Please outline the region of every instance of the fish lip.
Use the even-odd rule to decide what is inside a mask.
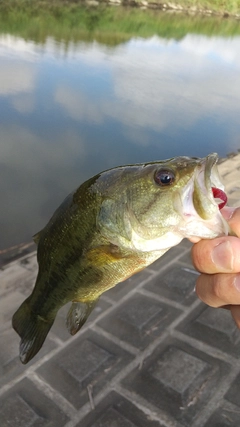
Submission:
[[[212,153],[207,156],[201,160],[198,166],[195,170],[194,179],[196,181],[200,184],[201,189],[205,195],[209,195],[212,196],[212,186],[219,185],[219,188],[223,189],[223,185],[220,179],[216,165],[218,161],[218,154],[216,153]],[[211,201],[215,201],[213,197],[211,197]]]
[[[218,156],[215,152],[202,159],[198,159],[193,175],[185,186],[181,190],[176,192],[174,204],[176,210],[182,217],[183,222],[181,228],[184,232],[184,237],[193,238],[197,237],[206,238],[213,238],[222,235],[228,235],[230,229],[228,224],[222,215],[217,202],[214,197],[212,190],[212,187],[216,187],[224,191],[224,186],[219,175],[218,168],[217,169]]]
[[[212,190],[213,187],[217,188],[224,191],[224,186],[219,175],[218,168],[217,169],[218,155],[215,153],[211,153],[200,161],[197,167],[196,167],[193,179],[194,184],[193,197],[193,203],[196,210],[199,215],[202,219],[210,219],[220,209],[214,197]]]
[[[204,220],[211,222],[213,218],[217,218],[222,230],[221,234],[229,234],[230,229],[228,224],[224,218],[223,218],[217,202],[214,197],[212,189],[214,187],[224,191],[224,186],[221,180],[217,166],[218,160],[218,153],[211,153],[203,159],[199,166],[196,170],[194,176],[194,180],[193,203],[195,208],[199,216]],[[198,201],[200,202],[199,209],[197,209],[194,203],[194,191],[198,192]]]
[[[207,192],[208,190],[211,195],[211,193],[213,172],[216,172],[217,169],[213,168],[217,163],[218,161],[218,157],[217,153],[211,153],[205,158],[205,162],[204,181]]]
[[[206,190],[207,193],[213,203],[216,203],[212,194],[212,187],[221,188],[219,189],[224,190],[224,187],[222,183],[217,169],[218,155],[217,153],[210,153],[204,160],[205,165],[204,174],[204,182]]]

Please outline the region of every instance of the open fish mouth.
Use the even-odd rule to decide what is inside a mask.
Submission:
[[[227,201],[227,196],[224,190],[223,184],[219,175],[217,165],[218,155],[214,153],[198,161],[192,177],[183,189],[176,193],[175,201],[174,205],[176,210],[182,217],[182,223],[180,228],[184,235],[194,242],[199,240],[199,238],[213,238],[222,235],[228,235],[231,231],[228,224],[221,214],[221,210],[225,205]]]
[[[227,201],[227,196],[220,178],[217,167],[218,156],[216,153],[212,153],[205,158],[198,166],[195,171],[194,177],[193,204],[196,211],[201,218],[206,220],[211,218],[216,212],[216,207],[220,210],[226,205]]]
[[[226,205],[227,201],[227,196],[225,192],[224,193],[224,188],[220,178],[219,175],[217,167],[218,156],[215,152],[206,157],[205,176],[205,184],[208,191],[210,190],[209,186],[211,186],[212,194],[215,201],[218,205],[218,208],[221,209]]]

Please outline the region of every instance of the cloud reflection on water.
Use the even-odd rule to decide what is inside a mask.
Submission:
[[[203,155],[210,151],[217,151],[223,155],[240,147],[240,37],[230,39],[188,35],[180,41],[162,39],[155,37],[148,39],[135,39],[114,48],[108,48],[96,43],[69,43],[67,51],[64,43],[58,43],[49,37],[45,45],[38,45],[9,35],[0,37],[0,105],[2,122],[0,126],[1,173],[0,198],[6,200],[0,214],[1,241],[0,247],[26,240],[45,223],[50,214],[67,193],[82,181],[94,173],[117,164],[142,161],[182,154]]]

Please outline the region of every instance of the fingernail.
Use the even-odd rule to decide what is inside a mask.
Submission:
[[[233,267],[233,253],[231,245],[229,241],[226,241],[222,242],[213,248],[212,253],[212,260],[216,267],[220,268],[221,272],[223,270],[227,270],[232,271]]]
[[[234,280],[234,285],[238,292],[240,292],[240,275],[237,275]]]

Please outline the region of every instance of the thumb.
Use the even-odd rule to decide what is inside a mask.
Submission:
[[[231,207],[224,207],[221,211],[221,212],[223,216],[227,221],[232,231],[239,237],[240,237],[240,207],[235,208]]]

